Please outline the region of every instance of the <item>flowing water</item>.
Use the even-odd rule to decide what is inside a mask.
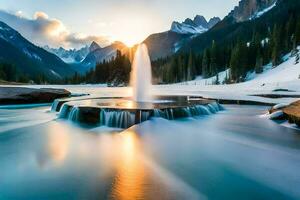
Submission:
[[[144,44],[140,44],[138,47],[133,60],[131,76],[131,80],[130,82],[132,87],[133,93],[133,100],[137,102],[145,102],[150,101],[152,100],[151,95],[151,88],[152,82],[151,63],[148,52],[147,46]]]
[[[283,127],[265,118],[259,117],[268,108],[257,106],[225,106],[225,110],[217,114],[171,121],[160,118],[155,118],[126,130],[103,127],[94,128],[90,127],[80,127],[58,118],[55,113],[49,112],[50,106],[16,109],[0,109],[0,199],[44,199],[129,199],[259,199],[300,199],[300,186],[300,131]]]

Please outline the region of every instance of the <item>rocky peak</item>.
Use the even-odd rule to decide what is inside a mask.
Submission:
[[[221,21],[222,20],[218,17],[214,17],[210,19],[208,23],[208,27],[211,28],[217,24],[217,23]]]
[[[208,24],[207,20],[205,19],[206,18],[200,15],[196,15],[193,22],[198,26],[202,26],[206,28],[207,28],[207,24]]]
[[[205,32],[211,28],[220,21],[221,21],[221,19],[217,17],[214,17],[209,20],[209,22],[208,23],[204,16],[198,15],[196,16],[195,16],[193,20],[189,18],[188,18],[183,22],[181,23],[177,22],[173,22],[171,27],[171,31],[174,32],[182,34],[200,34]]]
[[[254,15],[259,12],[275,4],[277,0],[242,0],[238,3],[240,4],[234,8],[229,15],[230,16],[231,16],[236,20],[234,21],[240,22],[245,21],[249,19]]]
[[[89,49],[90,52],[92,52],[96,50],[102,48],[94,41],[93,41],[90,46]]]

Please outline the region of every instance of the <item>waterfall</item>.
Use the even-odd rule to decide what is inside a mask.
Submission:
[[[151,63],[147,47],[145,44],[140,44],[138,47],[136,52],[134,58],[132,66],[131,78],[130,82],[133,92],[133,94],[132,99],[136,102],[149,102],[152,100],[151,95],[151,91],[150,93],[152,82]]]
[[[71,106],[67,104],[64,104],[60,112],[60,118],[68,119],[68,120],[79,123],[84,123],[93,124],[97,126],[104,126],[120,128],[128,128],[138,123],[143,122],[150,119],[154,117],[164,118],[170,120],[174,120],[180,118],[185,118],[198,116],[203,115],[208,115],[213,114],[224,109],[217,103],[211,103],[204,105],[197,105],[186,107],[179,107],[159,109],[147,110],[135,110],[131,111],[107,108],[95,108],[93,109],[85,107]],[[138,120],[135,117],[140,116]],[[139,112],[139,115],[136,114]]]

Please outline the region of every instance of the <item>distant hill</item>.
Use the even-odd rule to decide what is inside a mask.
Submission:
[[[60,80],[67,76],[73,75],[75,71],[71,69],[69,65],[63,62],[60,58],[53,54],[47,51],[42,48],[36,46],[27,40],[19,33],[15,30],[3,22],[0,21],[0,63],[8,63],[13,64],[16,68],[18,73],[21,73],[29,77],[34,77],[40,75],[44,75],[47,79],[56,80]]]

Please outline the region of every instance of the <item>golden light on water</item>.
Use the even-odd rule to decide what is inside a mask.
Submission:
[[[142,199],[143,195],[144,195],[146,174],[145,171],[145,167],[142,156],[138,137],[137,137],[136,133],[132,132],[122,133],[120,140],[120,156],[116,164],[116,174],[115,179],[113,183],[111,195],[113,199],[126,200],[138,199]]]
[[[63,127],[56,124],[53,124],[50,132],[48,135],[49,139],[48,144],[48,151],[52,160],[58,163],[62,163],[66,158],[68,154],[70,146],[70,136],[69,134]]]

